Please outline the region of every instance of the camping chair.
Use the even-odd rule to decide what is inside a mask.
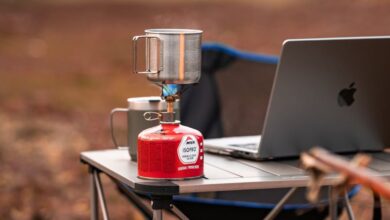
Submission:
[[[209,43],[202,46],[202,76],[200,81],[196,86],[189,85],[183,88],[184,92],[181,98],[180,107],[180,117],[182,124],[200,130],[205,138],[213,138],[229,136],[252,135],[258,135],[261,130],[264,119],[278,61],[278,57],[241,52],[220,44]],[[262,219],[274,208],[276,203],[287,193],[289,189],[274,189],[272,190],[256,190],[225,192],[219,192],[203,194],[194,194],[174,197],[174,203],[189,219],[238,219],[244,217],[248,219]],[[328,214],[328,203],[324,200],[318,205],[308,205],[304,199],[305,188],[300,188],[289,200],[289,204],[285,204],[282,210],[275,219],[324,219]],[[131,189],[122,184],[118,183],[122,192],[129,197]],[[360,188],[357,187],[349,193],[349,197],[355,195]],[[147,217],[151,218],[145,208],[138,206]],[[322,198],[326,198],[328,194],[323,192]],[[339,213],[343,210],[339,207]]]

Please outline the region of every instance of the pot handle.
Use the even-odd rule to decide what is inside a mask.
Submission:
[[[161,59],[162,53],[161,46],[162,42],[160,38],[156,36],[150,35],[142,35],[138,36],[134,36],[133,39],[133,72],[139,74],[157,74],[161,71],[162,71],[161,63]],[[145,38],[146,40],[146,51],[145,49],[146,55],[146,70],[142,71],[138,71],[137,64],[137,52],[138,48],[137,43],[139,38]],[[157,43],[156,44],[157,47],[156,52],[157,57],[156,58],[157,70],[153,71],[151,70],[150,63],[151,58],[150,55],[150,39],[156,39]]]
[[[112,139],[113,142],[115,147],[118,148],[127,148],[130,146],[119,146],[117,141],[115,137],[114,130],[114,124],[113,120],[114,118],[114,114],[118,112],[128,112],[128,109],[126,108],[115,108],[111,110],[110,115],[110,127]]]

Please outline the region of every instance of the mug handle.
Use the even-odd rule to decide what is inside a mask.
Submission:
[[[160,66],[161,62],[161,54],[159,53],[162,53],[161,46],[162,41],[159,37],[150,35],[142,35],[138,36],[134,36],[133,39],[133,72],[139,74],[158,74],[161,70],[162,72],[162,67]],[[146,40],[146,70],[144,71],[138,71],[137,64],[137,47],[138,49],[137,43],[139,38],[145,38]],[[150,68],[150,39],[156,39],[157,41],[157,66],[157,70],[155,71],[151,71]]]
[[[112,110],[110,114],[110,127],[112,139],[115,147],[118,148],[128,148],[128,146],[119,146],[117,141],[115,137],[114,130],[114,122],[113,124],[114,114],[117,112],[128,112],[128,109],[126,108],[116,108],[112,109]]]

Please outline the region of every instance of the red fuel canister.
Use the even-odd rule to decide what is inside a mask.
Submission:
[[[203,164],[204,159],[203,138],[202,134],[197,130],[181,125],[179,121],[171,120],[174,118],[173,113],[160,113],[160,125],[147,129],[141,132],[138,137],[138,175],[140,178],[153,179],[185,179],[198,178],[203,176]]]

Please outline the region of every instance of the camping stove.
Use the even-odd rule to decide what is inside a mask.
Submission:
[[[144,116],[146,120],[160,120],[160,125],[142,131],[138,136],[138,175],[140,178],[153,179],[188,179],[203,177],[204,158],[203,139],[202,134],[197,130],[181,125],[179,121],[175,120],[175,114],[173,106],[174,102],[180,98],[180,89],[172,90],[163,90],[171,86],[177,86],[181,84],[191,84],[199,82],[201,71],[201,37],[202,31],[198,30],[182,29],[150,29],[145,31],[145,35],[133,37],[134,65],[134,72],[147,75],[148,79],[153,82],[161,85],[163,89],[162,98],[167,102],[167,108],[166,112],[146,112]],[[138,71],[137,66],[137,41],[142,38],[145,39],[145,71]]]

